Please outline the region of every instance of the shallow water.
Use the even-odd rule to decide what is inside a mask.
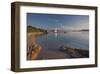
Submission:
[[[36,42],[42,46],[42,50],[38,58],[39,59],[43,58],[45,59],[52,58],[50,59],[54,58],[56,59],[57,58],[66,58],[65,53],[60,52],[59,49],[61,46],[66,46],[70,47],[75,48],[86,50],[89,50],[89,32],[87,31],[83,31],[85,32],[75,32],[61,33],[50,33],[37,37],[36,41],[38,41]],[[57,56],[61,54],[63,56],[59,57],[61,56]]]

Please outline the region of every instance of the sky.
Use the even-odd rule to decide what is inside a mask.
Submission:
[[[51,30],[52,29],[57,28],[63,30],[61,29],[66,30],[68,30],[73,29],[71,30],[76,29],[74,30],[81,29],[88,29],[89,27],[89,16],[87,15],[75,15],[61,14],[48,14],[34,13],[27,13],[27,25],[30,25],[34,27],[45,29]]]

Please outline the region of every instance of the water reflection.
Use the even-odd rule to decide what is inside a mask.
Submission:
[[[58,35],[57,33],[54,33],[55,37],[56,39]]]
[[[73,47],[78,48],[84,49],[88,50],[89,46],[89,32],[70,32],[68,33],[50,33],[46,35],[41,36],[37,38],[37,42],[41,45],[43,45],[41,46],[45,49],[43,50],[56,50],[62,45]]]
[[[37,59],[58,59],[56,58],[60,59],[65,58],[69,58],[71,57],[67,54],[60,51],[59,50],[60,47],[62,46],[66,46],[74,48],[82,49],[87,50],[89,50],[89,32],[69,32],[67,33],[49,33],[45,35],[39,36],[37,39],[37,43],[41,45],[42,47],[42,49]]]

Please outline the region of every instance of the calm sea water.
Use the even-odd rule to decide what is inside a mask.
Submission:
[[[38,57],[40,58],[44,58],[42,57],[48,58],[51,56],[49,55],[54,55],[56,53],[64,55],[64,53],[61,53],[59,50],[60,47],[62,46],[66,46],[76,48],[87,50],[89,50],[89,32],[88,31],[85,31],[81,32],[75,32],[61,33],[49,33],[38,37],[36,41],[38,41],[36,42],[42,46],[42,51],[40,56]],[[46,54],[50,56],[48,57],[46,57]],[[63,57],[62,55],[61,57]],[[55,58],[57,58],[56,56]],[[50,52],[52,53],[49,53]]]

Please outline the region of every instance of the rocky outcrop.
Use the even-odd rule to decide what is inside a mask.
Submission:
[[[34,44],[36,43],[32,44],[32,45],[28,47],[27,56],[27,60],[32,60],[36,59],[42,48],[39,44]]]
[[[80,49],[74,48],[69,47],[61,46],[59,50],[60,51],[65,53],[71,57],[69,58],[86,58],[87,57],[88,59],[89,55],[89,51],[87,50]]]

